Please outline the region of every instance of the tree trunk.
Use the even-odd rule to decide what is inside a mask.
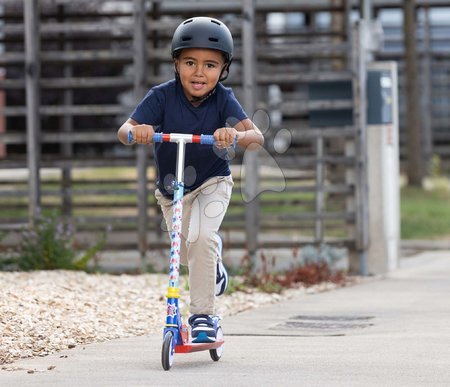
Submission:
[[[417,69],[416,41],[415,4],[415,0],[405,0],[403,3],[404,17],[404,34],[405,56],[406,108],[405,122],[407,138],[407,168],[408,184],[414,186],[421,186],[423,175],[423,170],[421,132],[420,108],[418,88]]]

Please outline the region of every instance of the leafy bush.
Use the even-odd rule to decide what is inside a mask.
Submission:
[[[104,246],[106,239],[106,234],[102,235],[97,243],[83,251],[75,239],[75,228],[69,224],[65,224],[57,218],[55,214],[48,216],[39,215],[35,220],[34,224],[29,226],[21,232],[21,239],[16,251],[2,258],[0,266],[27,271],[36,270],[54,270],[58,269],[73,270],[87,270],[87,265],[97,254]]]

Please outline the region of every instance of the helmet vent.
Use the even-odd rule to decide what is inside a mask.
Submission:
[[[192,38],[188,36],[184,36],[186,37],[182,37],[182,40],[183,42],[192,40]]]
[[[216,42],[220,41],[219,40],[219,39],[211,37],[209,37],[209,41]]]

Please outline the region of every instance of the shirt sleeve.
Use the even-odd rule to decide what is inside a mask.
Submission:
[[[163,114],[163,106],[164,106],[162,93],[158,93],[155,89],[151,89],[147,94],[141,101],[134,110],[130,116],[130,118],[141,124],[146,124],[155,126],[160,125],[162,120]]]
[[[232,90],[228,88],[228,96],[227,101],[225,107],[225,120],[227,125],[231,126],[235,126],[239,122],[249,117],[246,113],[235,96]]]

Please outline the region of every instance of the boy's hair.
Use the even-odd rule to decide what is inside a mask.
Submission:
[[[177,59],[183,49],[190,48],[203,48],[217,50],[223,53],[225,61],[225,65],[220,78],[222,82],[228,75],[230,65],[232,60],[234,47],[233,40],[231,33],[225,24],[216,19],[208,17],[195,17],[183,21],[177,28],[174,33],[172,40],[171,52],[173,59]]]

